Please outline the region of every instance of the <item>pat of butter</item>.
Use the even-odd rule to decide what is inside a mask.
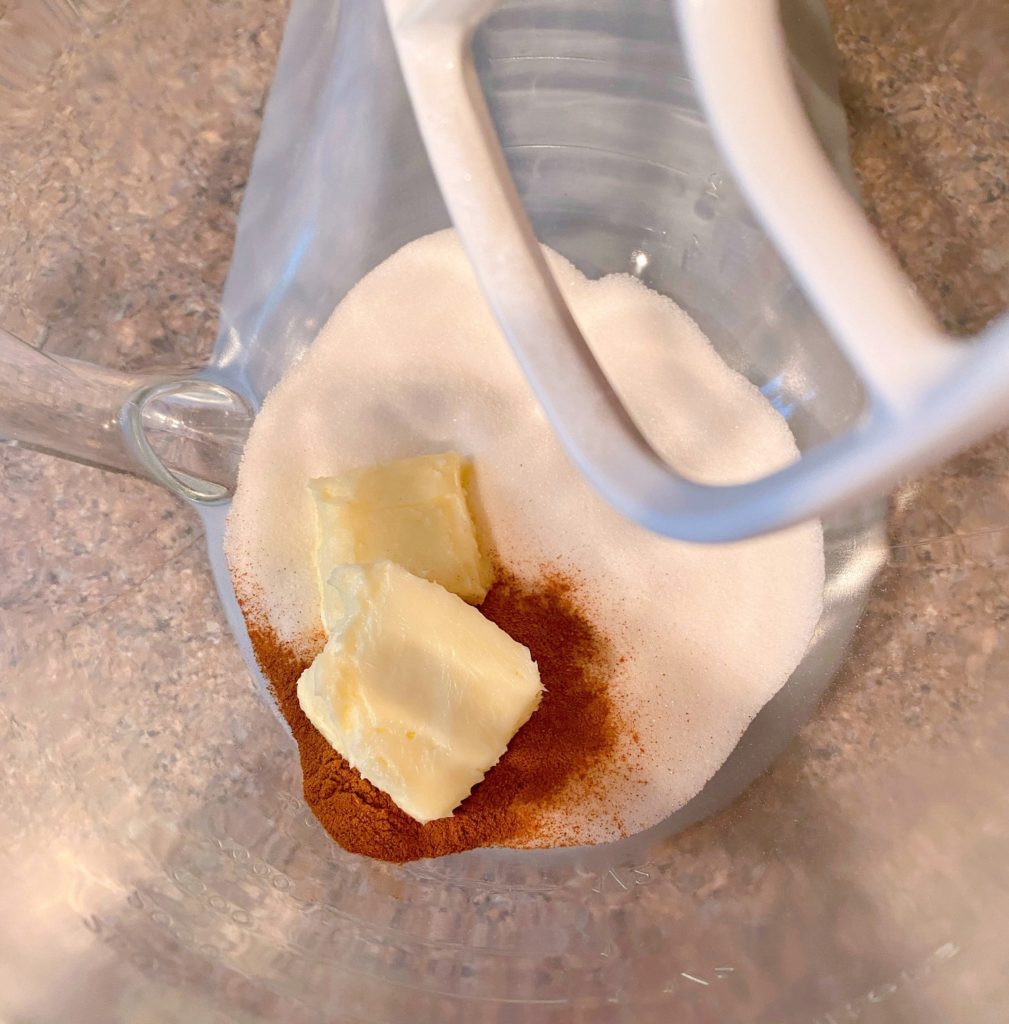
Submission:
[[[389,561],[361,566],[345,566],[334,571],[328,584],[334,595],[332,606],[337,611],[326,646],[298,680],[298,699],[307,717],[332,746],[369,781],[388,794],[401,809],[421,823],[449,815],[505,752],[510,740],[538,706],[542,692],[538,669],[528,650],[475,609],[439,585],[411,574]]]
[[[391,560],[414,574],[436,582],[471,603],[482,602],[493,579],[490,563],[480,552],[466,494],[467,463],[456,453],[446,453],[399,460],[334,477],[314,479],[310,484],[316,511],[318,568],[324,625],[330,630],[332,592],[325,583],[338,566]]]

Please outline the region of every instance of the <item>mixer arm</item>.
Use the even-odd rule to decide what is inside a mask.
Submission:
[[[957,343],[940,332],[820,150],[795,90],[775,0],[679,0],[681,34],[716,136],[750,202],[810,300],[865,383],[869,404],[862,422],[850,432],[809,451],[791,465],[756,481],[728,486],[703,485],[682,476],[652,449],[599,367],[553,279],[511,177],[474,68],[470,42],[475,27],[497,4],[492,0],[385,0],[386,12],[420,130],[447,207],[492,310],[522,370],[571,460],[603,497],[624,514],[656,532],[687,541],[724,542],[776,530],[882,490],[971,443],[1009,419],[1009,321],[995,325],[972,347]]]

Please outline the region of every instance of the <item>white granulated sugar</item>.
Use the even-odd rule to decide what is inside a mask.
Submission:
[[[786,680],[801,659],[821,610],[824,570],[821,528],[813,522],[767,538],[726,546],[692,546],[656,536],[622,518],[600,499],[565,458],[494,322],[455,234],[445,230],[405,246],[362,280],[342,302],[310,350],[267,397],[248,440],[225,542],[240,598],[254,615],[265,616],[282,641],[298,646],[321,629],[313,561],[314,523],[307,480],[391,459],[453,449],[473,458],[480,533],[504,566],[530,579],[543,563],[577,568],[597,625],[624,658],[611,684],[616,705],[639,734],[631,772],[614,770],[607,800],[629,833],[656,824],[695,795],[730,753],[749,722]],[[657,449],[688,476],[710,483],[744,482],[792,461],[798,453],[788,426],[753,385],[725,365],[695,324],[675,304],[623,274],[591,282],[555,253],[547,252],[551,267],[595,354]],[[606,807],[589,799],[551,821],[542,843],[610,840],[620,833]]]

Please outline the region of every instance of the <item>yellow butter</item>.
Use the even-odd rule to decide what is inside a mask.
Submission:
[[[324,737],[363,777],[388,794],[401,809],[421,823],[450,815],[504,753],[511,738],[538,706],[542,692],[538,669],[528,650],[457,596],[389,561],[335,569],[327,586],[333,591],[331,632],[325,647],[298,681],[298,699],[305,714]]]
[[[493,579],[490,563],[480,550],[465,488],[468,466],[458,454],[446,453],[399,460],[333,477],[318,478],[310,482],[316,511],[318,568],[324,623],[329,628],[328,590],[324,584],[337,566],[387,560],[396,562],[413,574],[436,582],[471,603],[481,603]]]

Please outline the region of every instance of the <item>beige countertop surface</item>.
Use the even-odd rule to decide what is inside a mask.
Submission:
[[[63,58],[53,88],[67,93],[44,132],[22,123],[17,146],[0,147],[0,207],[18,210],[0,229],[0,323],[37,347],[132,368],[199,364],[210,353],[238,208],[282,29],[284,4],[250,0],[209,4],[180,2],[186,14],[155,38],[117,38],[123,27],[95,16],[105,51],[141,51],[145,58],[113,69]],[[841,810],[856,808],[865,778],[901,757],[971,742],[980,721],[1005,713],[1009,582],[1009,443],[1000,434],[901,490],[895,500],[891,555],[847,669],[782,759],[728,813],[785,805],[801,789]],[[842,58],[842,94],[850,118],[853,159],[870,217],[942,322],[957,333],[974,332],[1009,305],[1009,7],[1000,1],[954,4],[931,0],[829,0]],[[59,636],[71,644],[117,651],[122,673],[106,682],[112,692],[156,680],[166,707],[185,703],[190,686],[227,693],[247,673],[218,603],[196,514],[153,484],[0,445],[0,665],[17,670]],[[858,851],[829,871],[857,875],[860,855],[877,874],[901,870],[898,850]],[[785,818],[775,824],[779,863],[809,855],[798,822]],[[160,785],[187,785],[186,775],[157,753]],[[680,837],[684,858],[705,847],[707,823]],[[114,133],[115,167],[102,162],[99,133]],[[1007,995],[981,970],[979,1000]],[[915,1015],[911,1008],[872,1020],[967,1019]],[[934,944],[968,941],[937,926]],[[105,112],[96,122],[80,119],[80,103]],[[157,146],[133,127],[157,122]],[[25,265],[27,239],[46,257]],[[144,726],[153,733],[174,727],[165,716]],[[1009,827],[1004,818],[987,826],[1004,837]],[[969,817],[950,828],[972,828]]]

